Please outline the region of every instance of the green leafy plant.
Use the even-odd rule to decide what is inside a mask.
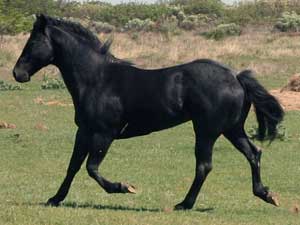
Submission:
[[[278,20],[274,26],[274,28],[282,32],[288,32],[290,31],[295,32],[299,32],[300,30],[300,14],[299,16],[296,12],[292,11],[293,12],[284,12]]]
[[[0,91],[11,91],[18,90],[22,90],[21,86],[19,85],[13,85],[6,82],[2,80],[0,80]]]
[[[112,25],[108,23],[104,22],[95,21],[91,21],[89,25],[89,29],[90,29],[96,33],[110,33],[114,31],[115,30],[115,26]]]
[[[210,39],[219,40],[229,36],[238,36],[241,34],[241,30],[240,26],[239,26],[234,23],[229,23],[231,24],[221,24],[219,25],[215,28],[210,31],[202,33],[204,36]]]
[[[281,125],[278,126],[277,130],[277,134],[275,138],[275,140],[285,141],[289,139],[288,138],[286,127],[281,124]],[[256,127],[251,127],[251,128],[247,130],[248,136],[249,134],[250,139],[256,139],[258,136],[258,128]]]
[[[65,89],[66,87],[62,79],[54,78],[50,78],[46,75],[44,75],[43,80],[43,82],[41,86],[42,89],[53,90],[61,89]]]
[[[133,18],[135,19],[130,20],[125,24],[124,29],[128,31],[128,30],[139,31],[153,31],[155,28],[155,24],[152,20],[148,18],[149,19],[142,20],[138,18]]]

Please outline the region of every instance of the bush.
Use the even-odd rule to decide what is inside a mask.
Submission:
[[[179,23],[178,18],[177,20],[176,16],[170,16],[172,17],[165,18],[158,21],[157,30],[158,31],[162,33],[168,39],[169,39],[171,34],[176,35],[180,33],[180,30],[178,25]]]
[[[115,30],[115,26],[112,25],[108,23],[104,22],[91,21],[89,25],[89,30],[90,28],[93,32],[98,33],[110,33],[114,31]]]
[[[158,20],[163,16],[170,15],[171,11],[166,5],[162,4],[148,4],[130,3],[125,4],[111,5],[98,6],[94,6],[95,10],[97,9],[97,13],[92,14],[94,15],[89,15],[91,20],[106,22],[118,27],[122,27],[126,24],[131,20],[136,19],[144,20],[149,19],[154,22]],[[81,6],[79,9],[79,14],[81,11]],[[86,2],[82,7],[87,4]]]
[[[0,91],[11,91],[18,90],[22,90],[21,86],[17,85],[13,85],[6,82],[2,80],[0,80]]]
[[[290,31],[295,32],[299,32],[300,28],[300,15],[294,12],[284,12],[280,18],[277,21],[274,27],[276,29],[282,32],[286,32]]]
[[[246,24],[253,23],[251,24],[263,23],[267,23],[274,22],[283,12],[287,11],[291,11],[295,10],[298,13],[300,13],[300,0],[257,0],[255,1],[241,1],[236,5],[232,7],[227,8],[225,11],[224,21],[227,23]]]
[[[22,32],[28,32],[32,27],[34,20],[33,14],[38,13],[44,13],[50,15],[55,15],[59,11],[57,7],[57,2],[52,0],[22,0],[6,1],[0,0],[0,34],[16,34]]]
[[[42,89],[52,90],[61,89],[65,89],[66,87],[62,79],[53,78],[49,78],[46,74],[43,78],[43,82],[41,86]]]
[[[234,23],[229,23],[231,24],[221,24],[217,26],[217,27],[212,30],[211,31],[202,33],[204,36],[210,39],[212,39],[219,40],[224,38],[228,36],[237,36],[241,34],[241,30],[240,26],[239,26]]]
[[[285,141],[289,140],[289,136],[288,136],[286,127],[281,124],[277,127],[277,133],[275,137],[275,140],[284,141]],[[256,127],[252,127],[247,130],[247,134],[248,133],[250,139],[258,139],[259,135],[258,128]],[[269,140],[267,137],[266,140]]]
[[[153,31],[155,28],[156,24],[152,21],[150,19],[142,20],[138,18],[133,18],[135,19],[130,20],[125,24],[124,29],[128,31],[128,30],[137,31]]]
[[[198,14],[196,15],[192,15],[186,16],[182,22],[180,23],[180,27],[186,30],[192,30],[196,28],[201,26],[202,25],[206,25],[212,22],[213,22],[214,19],[211,16],[211,18],[207,15],[202,14]]]

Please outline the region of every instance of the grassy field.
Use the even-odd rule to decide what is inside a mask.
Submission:
[[[279,195],[281,206],[277,208],[263,202],[252,195],[250,168],[245,158],[222,137],[215,144],[213,162],[214,168],[205,183],[193,210],[184,212],[173,212],[168,210],[183,199],[194,177],[194,136],[190,123],[168,130],[142,137],[114,142],[101,168],[102,174],[113,181],[124,181],[136,185],[138,189],[137,195],[107,195],[87,174],[84,166],[75,179],[69,194],[63,205],[57,208],[44,207],[43,203],[56,192],[64,177],[72,150],[76,128],[73,121],[73,110],[70,97],[65,90],[41,90],[41,73],[53,74],[57,72],[52,68],[41,71],[31,83],[23,85],[21,91],[0,91],[0,120],[16,124],[17,129],[0,129],[0,225],[27,225],[46,224],[57,225],[76,224],[80,225],[107,224],[115,225],[128,224],[148,225],[165,224],[174,224],[243,225],[247,224],[260,225],[298,225],[300,220],[300,214],[296,212],[300,202],[300,120],[300,111],[288,111],[283,125],[287,129],[284,141],[275,140],[272,145],[256,143],[264,149],[262,160],[262,176],[265,184]],[[155,67],[166,66],[198,58],[212,58],[223,62],[237,69],[251,68],[257,71],[259,80],[269,89],[282,87],[289,76],[299,72],[300,46],[300,38],[296,36],[290,37],[276,34],[252,33],[218,42],[206,40],[196,35],[186,33],[168,39],[160,35],[145,34],[134,40],[125,34],[116,34],[113,51],[117,56],[130,59],[143,67]],[[9,72],[22,47],[26,36],[7,38],[0,49],[0,75],[2,80],[13,82]],[[247,130],[257,124],[252,112],[247,122]],[[57,101],[64,103],[64,106],[39,104]]]

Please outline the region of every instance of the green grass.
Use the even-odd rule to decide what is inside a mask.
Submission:
[[[0,113],[0,120],[16,124],[16,130],[0,129],[0,225],[30,225],[43,224],[56,225],[77,224],[81,225],[104,224],[118,225],[125,224],[149,225],[164,224],[181,225],[185,224],[232,225],[252,224],[257,225],[294,225],[299,224],[300,215],[290,211],[293,206],[300,203],[300,168],[299,164],[300,156],[300,112],[287,112],[284,124],[288,133],[285,141],[274,141],[271,145],[256,143],[264,148],[262,160],[262,176],[265,184],[280,195],[281,206],[277,208],[265,203],[252,195],[250,168],[245,158],[222,137],[215,144],[213,162],[214,168],[204,185],[193,210],[184,212],[169,212],[164,209],[171,208],[183,199],[194,177],[194,137],[190,123],[147,136],[114,142],[105,160],[101,166],[101,174],[113,181],[123,181],[136,185],[138,189],[137,195],[107,194],[88,176],[84,166],[75,178],[69,194],[62,206],[57,208],[46,207],[42,204],[56,192],[64,177],[72,150],[76,128],[73,121],[73,108],[69,106],[50,106],[35,104],[34,99],[41,96],[45,101],[56,100],[72,102],[66,90],[40,90],[40,82],[33,82],[23,86],[24,90],[16,92],[10,91],[0,93],[1,108]],[[256,123],[252,112],[247,122],[248,129]],[[34,128],[37,123],[43,124],[50,129],[45,131]]]

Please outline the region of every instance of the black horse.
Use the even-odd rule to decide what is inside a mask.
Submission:
[[[230,69],[212,60],[203,59],[172,67],[153,70],[146,70],[138,68],[125,61],[116,58],[108,51],[112,41],[107,41],[103,44],[90,32],[78,24],[40,15],[35,22],[33,29],[21,55],[16,64],[12,74],[18,82],[27,82],[33,74],[42,68],[50,64],[57,66],[72,97],[75,109],[75,122],[78,127],[74,149],[65,179],[58,191],[47,203],[56,206],[65,199],[74,176],[79,170],[84,160],[88,156],[86,167],[89,175],[108,193],[135,193],[134,186],[119,182],[113,183],[101,176],[97,169],[104,158],[113,140],[143,135],[172,127],[187,121],[192,120],[196,140],[195,145],[196,167],[194,180],[191,187],[184,200],[175,206],[175,209],[192,209],[201,187],[212,167],[212,152],[213,146],[218,137],[222,134],[246,157],[251,166],[254,195],[271,204],[278,205],[277,200],[262,183],[260,175],[260,165],[261,151],[250,142],[244,130],[244,124],[252,102],[256,110],[257,119],[259,126],[259,138],[273,138],[276,134],[276,127],[283,118],[283,110],[275,98],[266,91],[253,77],[252,72],[248,70],[237,74]]]

